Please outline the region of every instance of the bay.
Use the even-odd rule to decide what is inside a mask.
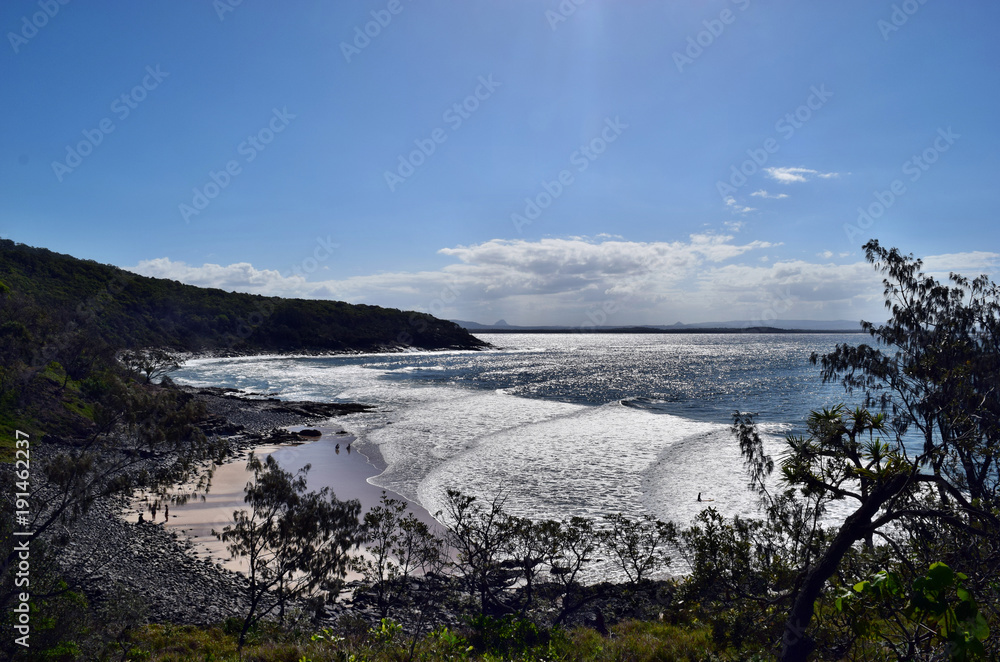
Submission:
[[[454,489],[487,499],[504,490],[509,511],[536,519],[647,513],[684,526],[708,503],[726,515],[754,516],[757,498],[748,491],[738,447],[729,430],[734,410],[755,411],[768,448],[778,454],[784,434],[802,432],[808,411],[846,401],[840,386],[821,383],[819,369],[808,361],[812,352],[831,352],[838,343],[858,344],[868,337],[856,334],[486,334],[479,336],[496,347],[485,352],[422,352],[314,357],[247,357],[191,360],[173,378],[182,383],[232,387],[285,399],[357,402],[375,405],[377,410],[336,420],[357,437],[356,449],[380,456],[386,469],[368,481],[436,512],[444,507],[446,490]],[[322,486],[322,476],[312,476],[309,484]]]

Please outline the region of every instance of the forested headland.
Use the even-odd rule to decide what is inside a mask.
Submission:
[[[114,267],[0,239],[0,282],[10,299],[3,323],[8,325],[6,334],[28,334],[32,345],[46,354],[43,358],[57,361],[73,351],[73,343],[103,343],[117,350],[156,347],[183,352],[224,352],[237,353],[367,351],[412,347],[420,349],[475,349],[484,345],[456,324],[426,314],[335,301],[290,299],[237,293],[192,286],[169,280],[145,277]]]

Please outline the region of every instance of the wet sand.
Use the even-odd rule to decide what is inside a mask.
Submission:
[[[328,486],[340,500],[358,499],[361,503],[362,515],[380,502],[384,490],[366,482],[385,469],[376,447],[370,451],[371,459],[355,446],[355,438],[333,423],[319,426],[288,426],[288,430],[295,432],[308,428],[318,430],[324,434],[315,441],[257,447],[253,452],[259,457],[273,455],[283,469],[294,473],[307,464],[311,465],[307,480],[308,490],[319,490]],[[233,512],[244,507],[244,489],[251,476],[246,469],[246,455],[238,460],[216,467],[209,492],[203,497],[194,498],[182,505],[170,503],[167,521],[163,509],[157,510],[155,522],[191,541],[193,554],[200,558],[209,558],[229,569],[246,571],[245,563],[231,557],[224,544],[213,535],[212,530],[220,531],[232,521]],[[124,518],[135,523],[141,511],[148,523],[151,515],[143,496],[138,496]],[[410,512],[440,533],[440,526],[428,512],[417,504],[409,504]],[[389,497],[403,500],[397,494],[388,492]]]

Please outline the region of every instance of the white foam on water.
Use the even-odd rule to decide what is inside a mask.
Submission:
[[[514,397],[501,393],[443,386],[419,388],[395,385],[391,410],[382,421],[375,418],[356,432],[363,441],[377,445],[388,468],[371,482],[418,501],[433,513],[439,508],[425,502],[421,485],[433,471],[477,447],[493,435],[518,430],[526,426],[581,409],[579,405]],[[462,489],[464,484],[459,483],[451,486]],[[351,423],[365,415],[352,417]]]
[[[563,412],[540,421],[510,427],[479,438],[469,449],[436,467],[421,484],[418,493],[420,501],[433,512],[443,508],[446,488],[454,488],[473,495],[490,498],[503,486],[510,493],[505,507],[515,514],[536,519],[561,519],[573,516],[598,517],[619,512],[633,514],[644,513],[641,475],[657,458],[663,449],[692,434],[712,429],[714,425],[622,406],[616,402],[601,406],[564,405]],[[532,399],[504,397],[530,403]]]
[[[347,401],[374,405],[374,410],[338,418],[335,422],[357,436],[356,448],[377,447],[387,469],[368,481],[420,504],[432,514],[444,509],[448,488],[489,501],[503,488],[507,494],[506,509],[513,514],[538,520],[585,516],[599,521],[604,514],[650,515],[685,528],[702,508],[713,507],[726,516],[759,517],[757,497],[748,487],[738,443],[726,423],[697,421],[677,414],[676,403],[656,396],[676,379],[693,379],[667,371],[626,405],[616,401],[601,405],[576,404],[530,396],[555,392],[573,393],[573,382],[560,391],[561,379],[584,380],[580,392],[600,395],[601,388],[589,389],[600,378],[616,377],[616,369],[570,374],[553,369],[573,355],[554,353],[537,337],[531,337],[531,345],[542,344],[538,349],[503,349],[475,352],[413,353],[363,356],[200,359],[188,362],[175,376],[179,382],[202,386],[229,386],[292,400]],[[711,355],[718,348],[698,344],[680,345],[674,339],[640,350],[664,354],[663,364],[697,361],[699,351]],[[788,423],[759,422],[766,451],[779,462]],[[460,372],[472,366],[480,384],[501,383],[511,375],[516,386],[486,389],[449,383],[448,371]],[[624,353],[606,359],[626,371],[641,369],[646,359],[634,363]],[[843,519],[854,504],[845,501],[830,510],[829,524]],[[592,570],[591,578],[616,578],[615,570],[603,562]],[[743,347],[722,368],[748,360]],[[562,350],[556,339],[542,338]],[[644,336],[633,343],[652,343]],[[668,415],[662,405],[675,406]]]
[[[757,497],[749,491],[739,447],[726,424],[697,421],[657,410],[657,397],[637,398],[626,407],[616,402],[595,406],[528,397],[549,382],[539,367],[566,355],[538,355],[534,349],[517,348],[475,352],[439,352],[440,364],[427,353],[361,356],[200,359],[187,363],[177,380],[197,385],[222,385],[278,395],[284,399],[351,401],[374,405],[376,410],[340,418],[336,421],[358,436],[358,448],[375,444],[388,467],[369,481],[417,502],[433,513],[443,509],[446,490],[452,488],[489,500],[503,486],[509,493],[507,508],[516,514],[537,519],[579,515],[597,518],[606,513],[648,514],[686,526],[701,509],[710,505],[726,515],[757,516]],[[527,381],[515,388],[479,389],[438,382],[414,382],[411,376],[455,370],[488,359],[478,373],[486,380],[494,370],[510,374],[528,373]],[[762,425],[767,449],[778,457],[786,425]],[[692,344],[680,347],[688,354],[712,349]],[[529,364],[504,356],[532,353]],[[557,381],[563,377],[556,371],[548,373]],[[643,351],[667,351],[658,345]],[[705,501],[696,502],[698,491]]]
[[[725,517],[758,518],[763,517],[759,495],[748,486],[749,479],[737,440],[726,425],[715,430],[692,436],[667,448],[645,472],[642,480],[645,507],[663,521],[672,521],[681,527],[690,526],[694,517],[707,508],[713,508]],[[778,423],[758,423],[764,453],[770,455],[775,464],[774,472],[765,481],[768,491],[773,495],[789,487],[781,480],[780,462],[787,449],[784,437],[792,426]],[[821,523],[827,526],[838,526],[857,506],[857,502],[842,500],[828,504]],[[703,501],[696,500],[700,492]]]
[[[645,507],[658,518],[686,527],[696,515],[706,508],[713,507],[724,516],[759,517],[757,495],[748,488],[748,480],[738,442],[731,432],[729,426],[718,425],[714,429],[688,437],[667,448],[645,472],[642,478]],[[781,451],[779,437],[762,431],[765,452],[773,455]],[[702,502],[697,500],[701,492]]]

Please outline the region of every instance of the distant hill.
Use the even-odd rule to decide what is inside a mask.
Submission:
[[[482,324],[470,321],[452,320],[451,321],[468,330],[492,329],[505,328],[510,328],[517,329],[523,327],[511,327],[505,320],[501,319],[493,324]]]
[[[736,321],[684,324],[679,322],[672,325],[650,325],[617,327],[613,326],[591,327],[584,329],[589,332],[642,333],[692,333],[709,332],[718,333],[744,331],[765,332],[788,332],[792,331],[813,332],[824,331],[847,332],[861,332],[860,322],[847,320],[818,321],[814,320],[770,320],[765,324],[758,320],[738,320]],[[471,331],[482,332],[515,333],[568,333],[580,331],[581,327],[557,326],[512,326],[501,320],[492,325],[458,320],[452,320],[457,324]]]
[[[426,349],[476,349],[486,345],[456,324],[426,314],[332,301],[289,299],[229,292],[192,286],[169,280],[145,277],[114,267],[0,239],[0,292],[4,283],[12,292],[44,311],[44,324],[51,336],[67,336],[69,331],[86,330],[116,348],[162,347],[180,351],[214,351],[238,353],[283,352],[366,351],[407,347]]]
[[[838,331],[861,331],[860,321],[847,320],[776,320],[767,320],[766,325],[771,327],[788,330],[815,330]],[[655,328],[685,328],[689,329],[702,328],[745,328],[765,324],[758,320],[738,320],[734,321],[686,324],[678,323],[670,327],[664,326]]]

